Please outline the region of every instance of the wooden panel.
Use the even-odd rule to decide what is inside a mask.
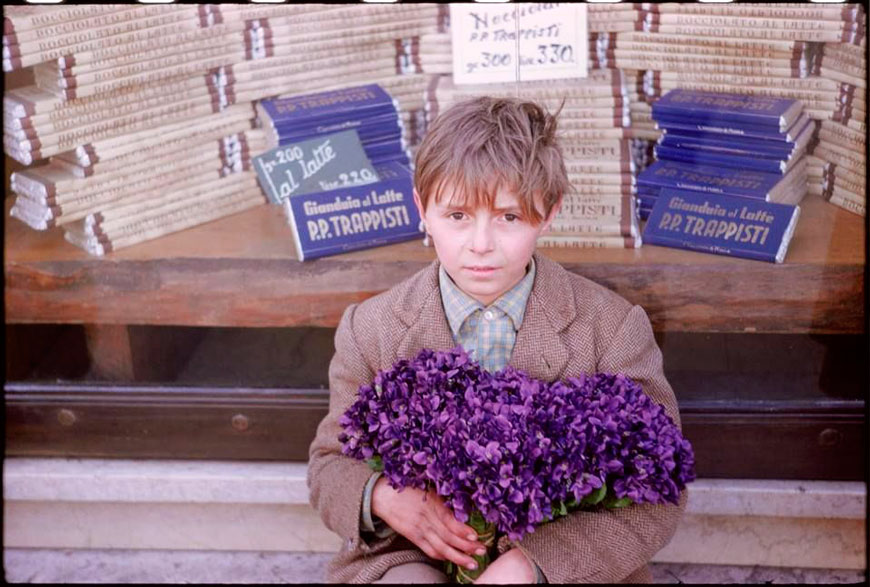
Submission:
[[[865,460],[866,434],[860,408],[852,413],[789,414],[772,409],[766,413],[739,413],[719,412],[699,413],[692,410],[683,415],[683,432],[693,445],[696,456],[696,468],[698,477],[780,479],[853,480],[865,480],[864,464]]]
[[[12,384],[6,386],[6,456],[56,456],[81,457],[282,460],[307,460],[309,445],[328,407],[328,390],[310,390],[138,387],[54,386]]]
[[[6,388],[6,456],[75,456],[80,457],[308,460],[307,450],[328,407],[328,390],[308,390],[148,387],[45,386],[8,384]],[[680,402],[684,433],[693,444],[699,477],[864,480],[863,451],[866,445],[862,401],[827,401],[818,403],[760,402]]]
[[[64,241],[60,229],[39,233],[6,216],[6,322],[28,322],[250,326],[335,326],[347,304],[360,301],[387,289],[426,266],[434,257],[434,251],[415,241],[301,263],[296,260],[290,233],[280,209],[263,205],[243,213],[114,253],[104,258],[93,258]],[[651,246],[635,250],[574,250],[546,249],[542,252],[571,270],[603,284],[646,309],[656,330],[676,331],[857,333],[864,330],[864,219],[809,196],[785,264],[778,265]]]

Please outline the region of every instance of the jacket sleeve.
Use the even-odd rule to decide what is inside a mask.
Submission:
[[[345,310],[335,335],[335,353],[329,366],[330,398],[328,413],[318,426],[316,435],[309,450],[308,483],[311,505],[319,513],[326,527],[348,541],[352,548],[360,544],[361,508],[365,486],[373,472],[366,463],[341,454],[341,445],[338,439],[342,429],[338,422],[339,418],[355,400],[359,386],[372,381],[374,374],[359,349],[353,326],[356,305],[352,305]]]
[[[686,503],[686,491],[682,492],[679,505],[633,504],[627,507],[613,510],[579,511],[536,528],[534,533],[524,536],[517,546],[538,564],[550,583],[590,582],[601,583],[619,582],[648,563],[654,555],[670,541],[675,532]],[[597,366],[599,372],[623,373],[637,381],[654,401],[662,404],[679,427],[680,423],[675,396],[663,373],[661,352],[656,344],[648,318],[638,305],[630,309],[609,343],[605,343]],[[509,544],[499,544],[500,551],[509,548]]]

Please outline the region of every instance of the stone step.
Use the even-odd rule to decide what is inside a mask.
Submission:
[[[324,583],[326,565],[332,555],[327,553],[131,550],[82,550],[8,549],[4,550],[5,580],[11,583],[99,583],[103,584],[154,583],[262,584],[283,583]],[[827,584],[862,583],[866,578],[864,572],[853,570],[789,568],[652,563],[651,567],[654,583],[721,584],[725,583],[740,584],[793,583],[800,584]]]
[[[86,459],[11,458],[4,461],[4,543],[7,548],[68,549],[72,548],[331,553],[337,551],[341,539],[326,529],[308,503],[305,463]],[[864,570],[866,486],[860,482],[700,479],[690,485],[687,509],[675,537],[653,560],[660,563],[676,563]]]

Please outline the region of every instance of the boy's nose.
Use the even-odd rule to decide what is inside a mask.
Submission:
[[[494,245],[494,239],[493,230],[489,222],[482,219],[475,222],[472,237],[471,248],[474,253],[485,253],[491,251]]]

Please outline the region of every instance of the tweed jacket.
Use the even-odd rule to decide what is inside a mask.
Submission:
[[[438,260],[388,291],[346,309],[335,334],[335,354],[329,366],[330,406],[310,448],[308,476],[311,503],[328,528],[343,538],[343,547],[327,568],[328,582],[371,583],[397,564],[430,560],[416,546],[397,532],[383,539],[360,534],[360,513],[364,486],[372,473],[367,464],[342,455],[338,439],[341,429],[338,420],[355,399],[359,386],[372,380],[378,369],[389,369],[396,360],[415,355],[421,348],[446,349],[456,346],[443,310],[438,283]],[[547,382],[589,371],[621,372],[638,381],[653,400],[663,404],[676,423],[680,423],[675,396],[663,373],[661,355],[645,312],[611,291],[536,253],[537,273],[509,364]],[[634,504],[623,509],[576,513],[541,526],[514,544],[503,538],[498,545],[501,552],[516,545],[537,563],[550,583],[651,582],[647,564],[655,553],[670,541],[685,507],[685,491],[679,505]]]

